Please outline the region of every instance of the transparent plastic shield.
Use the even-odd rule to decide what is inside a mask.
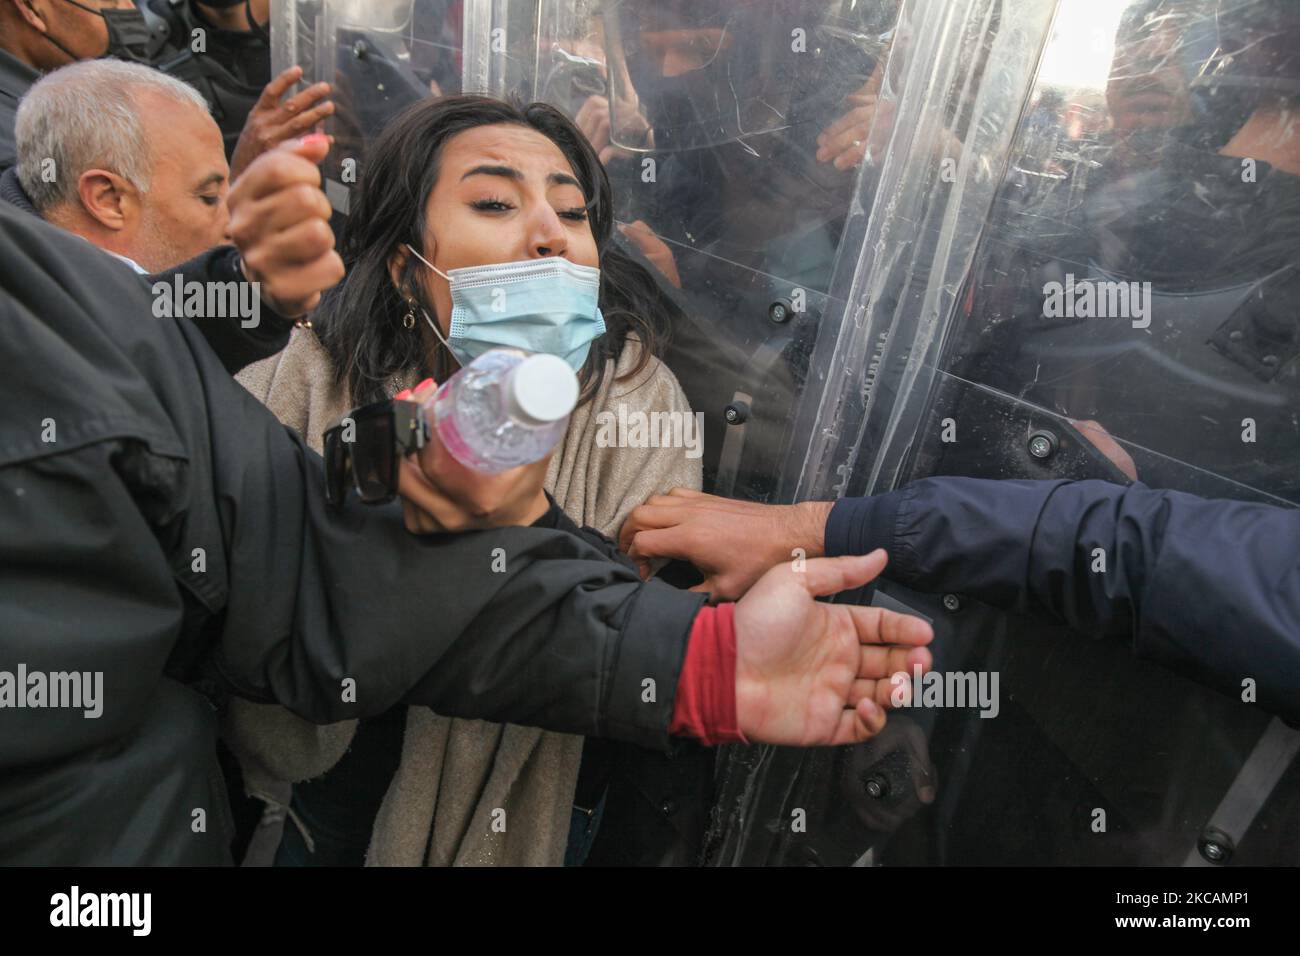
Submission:
[[[933,474],[997,478],[1099,478],[1288,506],[1300,503],[1300,321],[1295,307],[1300,249],[1300,153],[1295,144],[1300,6],[1271,2],[1064,2],[1049,25],[1027,22],[1032,11],[990,4],[982,45],[1003,52],[1016,33],[1043,53],[1022,89],[1012,55],[991,59],[1012,69],[973,76],[957,102],[939,93],[921,69],[908,70],[865,241],[879,253],[858,277],[862,320],[823,355],[831,383],[814,418],[800,495],[869,494]],[[913,706],[891,715],[886,733],[866,746],[829,751],[737,750],[723,766],[711,857],[718,862],[806,864],[1294,864],[1300,841],[1300,733],[1254,708],[1246,683],[1240,699],[1213,692],[1135,657],[1130,647],[984,607],[958,594],[924,596],[886,583],[871,599],[930,617],[936,626],[935,671],[945,676],[947,706]],[[969,109],[975,118],[943,146],[926,122]],[[938,5],[909,7],[932,38],[946,27]]]
[[[607,54],[612,140],[620,147],[661,153],[717,146],[741,138],[797,128],[823,119],[851,94],[867,86],[872,66],[883,59],[893,29],[893,11],[888,4],[808,4],[800,2],[735,2],[731,0],[622,0],[601,4],[599,25]]]
[[[811,356],[818,341],[835,335],[848,304],[843,294],[860,258],[860,235],[845,230],[871,184],[861,173],[878,98],[890,83],[885,68],[899,6],[895,0],[864,3],[769,0],[731,4],[624,2],[509,4],[484,20],[483,47],[493,33],[508,38],[503,64],[479,72],[499,78],[491,92],[547,101],[573,117],[598,150],[613,186],[621,245],[648,266],[677,307],[666,360],[704,420],[705,486],[718,492],[767,501],[794,487],[795,410],[820,393],[822,381],[809,381]],[[518,24],[538,24],[531,38]],[[532,74],[521,65],[532,57]]]
[[[883,490],[916,473],[949,468],[919,461],[936,374],[953,376],[1084,428],[1110,477],[1134,470],[1112,445],[1120,444],[1144,483],[1201,493],[1298,503],[1297,348],[1292,302],[1297,261],[1296,162],[1280,144],[1289,141],[1297,75],[1295,8],[1266,0],[1182,0],[1162,3],[1116,2],[1094,8],[1061,4],[1008,151],[1000,156],[961,149],[961,161],[990,167],[999,179],[984,223],[960,210],[946,227],[972,258],[918,256],[915,251],[873,276],[882,287],[906,283],[912,300],[874,298],[869,318],[892,342],[879,356],[881,400],[868,395],[863,432],[841,429],[839,443],[815,442],[802,481],[806,493]],[[1055,458],[1030,456],[1027,433],[1013,447],[983,448],[981,475],[1002,477],[1048,475]],[[889,246],[899,225],[893,210],[881,210],[872,227]],[[909,210],[913,223],[936,211],[932,191]],[[840,486],[830,461],[851,458],[853,480]],[[900,167],[891,190],[926,180]],[[837,348],[831,365],[850,366],[859,356]],[[922,270],[930,280],[922,289],[914,277]],[[953,463],[956,448],[935,452]]]
[[[337,142],[324,166],[327,193],[338,211],[346,213],[350,185],[356,182],[369,143],[390,118],[411,103],[428,96],[461,92],[463,69],[462,49],[464,4],[459,0],[280,0],[274,4],[272,18],[273,69],[277,72],[297,63],[304,69],[303,86],[322,81],[331,82],[336,110],[324,126]]]

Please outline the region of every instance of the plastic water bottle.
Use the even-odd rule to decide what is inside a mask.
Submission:
[[[446,449],[461,463],[480,472],[492,474],[542,459],[563,438],[580,390],[575,373],[564,360],[549,354],[530,355],[517,349],[501,348],[486,352],[447,380],[425,404],[426,416]]]

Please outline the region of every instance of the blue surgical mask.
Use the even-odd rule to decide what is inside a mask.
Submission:
[[[464,367],[488,350],[505,347],[562,357],[576,372],[587,359],[591,342],[607,331],[598,303],[600,270],[555,257],[460,268],[444,273],[408,245],[407,250],[449,282],[453,308],[446,338],[426,312],[425,317],[436,335]]]

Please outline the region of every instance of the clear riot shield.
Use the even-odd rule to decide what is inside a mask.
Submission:
[[[277,7],[276,48],[354,99],[332,124],[353,157],[403,97],[429,95],[432,68],[415,66],[424,42],[459,73],[436,86],[546,100],[577,120],[599,151],[612,181],[625,247],[651,268],[680,310],[665,359],[705,422],[705,490],[762,501],[877,493],[928,475],[1129,480],[1206,495],[1300,505],[1300,130],[1300,6],[1281,0],[501,0],[342,3],[322,0]],[[705,861],[718,864],[1294,864],[1300,854],[1300,735],[1242,700],[1224,697],[1135,658],[1129,646],[983,607],[959,594],[928,596],[885,583],[860,599],[909,608],[935,622],[935,670],[969,680],[969,707],[900,709],[870,744],[840,749],[723,748]],[[331,168],[337,207],[348,187]]]
[[[801,433],[811,439],[796,493],[801,497],[871,494],[932,474],[1003,478],[1101,478],[1293,506],[1300,502],[1300,153],[1295,144],[1300,76],[1300,6],[1263,0],[1063,0],[1058,4],[975,3],[908,3],[886,73],[900,75],[891,124],[873,129],[881,160],[863,170],[864,250],[848,298],[857,312],[811,360],[830,385]],[[955,593],[931,598],[884,585],[875,600],[909,606],[936,623],[935,670],[962,681],[967,707],[899,710],[876,741],[834,753],[763,748],[734,754],[723,767],[713,859],[743,863],[1294,864],[1300,851],[1300,733],[1252,707],[1247,674],[1240,699],[1223,697],[1134,658],[1129,647],[990,610]]]
[[[273,69],[277,72],[296,64],[303,68],[302,86],[321,81],[331,82],[336,110],[324,126],[336,140],[323,168],[325,190],[335,209],[346,215],[350,191],[365,160],[366,146],[390,118],[411,103],[428,96],[460,93],[463,71],[464,4],[459,0],[275,0],[271,11]]]

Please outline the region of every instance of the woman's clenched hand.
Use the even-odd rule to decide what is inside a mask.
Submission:
[[[399,489],[406,528],[413,533],[444,533],[516,525],[530,525],[546,514],[550,506],[543,487],[550,457],[494,475],[480,473],[461,464],[442,445],[435,429],[430,429],[428,440],[419,453],[403,459],[400,466]],[[402,393],[397,397],[422,402],[432,397],[438,386],[428,379],[410,393]]]

